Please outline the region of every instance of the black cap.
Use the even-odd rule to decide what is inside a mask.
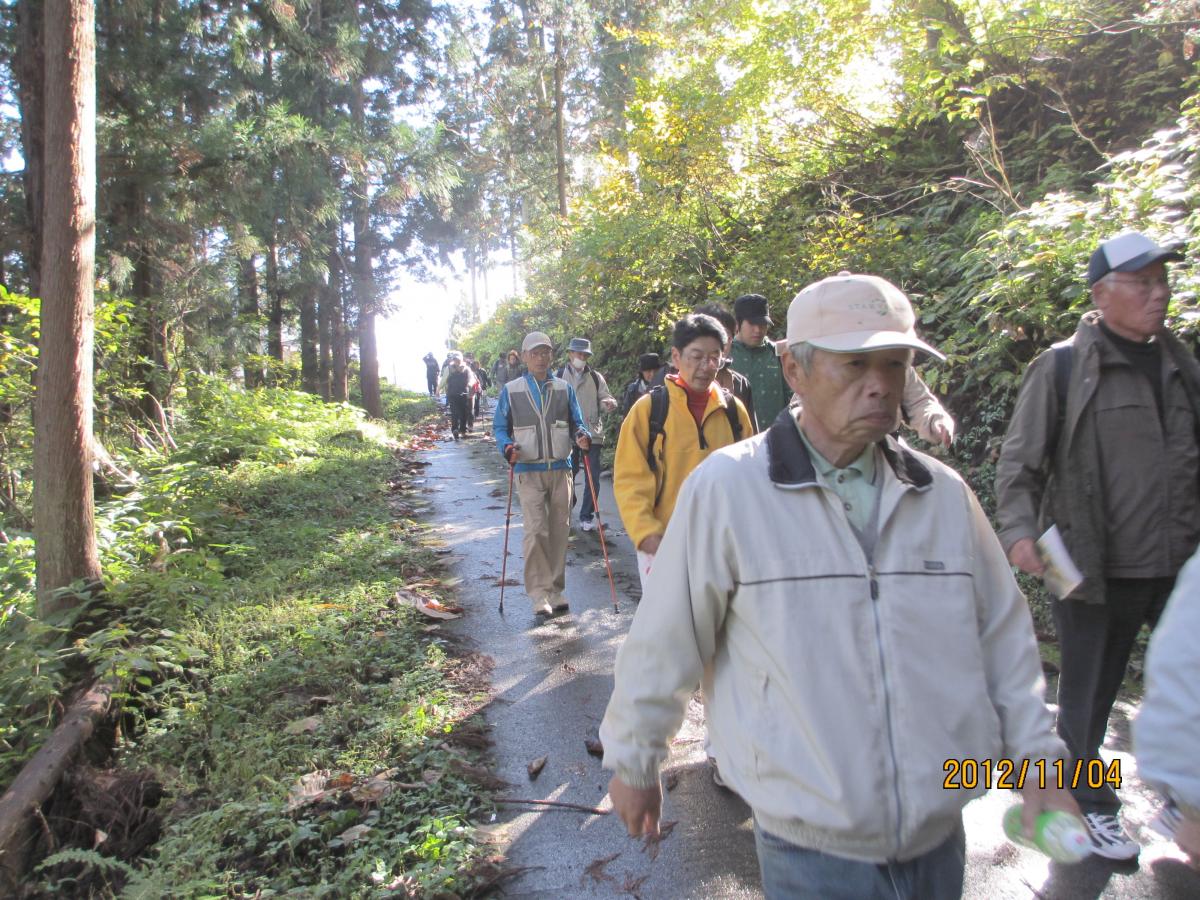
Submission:
[[[650,369],[658,369],[661,365],[661,360],[658,353],[645,353],[640,356],[638,362],[638,370],[643,371]]]
[[[737,298],[734,303],[734,315],[737,322],[749,321],[753,324],[770,326],[774,324],[769,315],[768,301],[764,296],[756,294],[745,294]]]
[[[1182,260],[1184,257],[1178,244],[1163,247],[1139,232],[1127,232],[1101,243],[1093,253],[1089,261],[1087,280],[1089,287],[1111,272],[1134,272],[1160,261]]]

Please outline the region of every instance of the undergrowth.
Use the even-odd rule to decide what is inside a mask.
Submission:
[[[132,861],[107,852],[120,823],[92,820],[91,844],[59,851],[44,860],[28,886],[27,895],[164,897],[436,895],[469,893],[479,859],[467,821],[483,797],[460,731],[479,737],[467,682],[453,678],[456,662],[437,633],[392,599],[397,586],[419,578],[439,590],[439,557],[405,484],[419,463],[396,447],[433,408],[426,398],[388,394],[391,435],[348,405],[329,405],[302,393],[278,390],[241,391],[214,381],[195,381],[181,410],[174,451],[133,453],[120,460],[140,474],[135,488],[97,506],[106,587],[61,621],[44,623],[32,617],[32,539],[21,535],[0,549],[4,604],[0,628],[0,782],[5,785],[40,744],[61,711],[57,697],[84,673],[118,676],[123,686],[117,755],[105,764],[152,774],[166,789],[161,837],[144,858]]]

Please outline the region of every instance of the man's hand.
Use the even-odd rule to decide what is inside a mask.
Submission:
[[[579,448],[585,452],[586,452],[590,449],[591,439],[585,434],[579,434],[576,439],[576,443]]]
[[[624,783],[619,777],[614,775],[609,784],[609,794],[612,800],[614,810],[626,826],[631,837],[647,836],[658,837],[662,798],[661,786],[657,781],[653,787],[642,789],[633,788]]]
[[[1021,793],[1024,804],[1022,812],[1022,826],[1025,836],[1032,838],[1037,816],[1043,812],[1054,810],[1067,812],[1082,820],[1081,813],[1077,803],[1068,790],[1054,785],[1048,785],[1043,788],[1034,783],[1027,782]]]
[[[514,465],[517,460],[518,449],[516,444],[510,444],[505,445],[503,451],[503,455],[510,465]]]
[[[955,432],[955,428],[954,421],[948,416],[937,415],[930,423],[930,430],[937,442],[947,449],[951,446],[954,440]]]
[[[654,534],[646,537],[639,543],[637,548],[640,552],[652,555],[656,554],[662,541],[662,535],[658,534]]]
[[[1041,577],[1045,571],[1045,566],[1032,538],[1022,538],[1012,545],[1009,551],[1008,556],[1010,563],[1025,573]]]
[[[618,407],[618,401],[614,398],[609,397],[601,399],[600,403],[603,411],[610,412]]]

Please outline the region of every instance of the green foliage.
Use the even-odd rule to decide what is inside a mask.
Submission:
[[[389,432],[348,405],[328,405],[306,394],[279,389],[240,390],[213,379],[192,377],[178,411],[177,450],[135,453],[136,487],[97,505],[105,591],[80,594],[71,613],[51,623],[32,617],[32,540],[23,537],[0,545],[5,600],[0,610],[0,785],[7,782],[57,720],[60,695],[86,671],[119,679],[123,727],[122,766],[158,771],[176,808],[152,857],[133,868],[91,850],[61,851],[41,866],[41,892],[106,888],[141,897],[299,891],[312,896],[368,896],[402,885],[419,893],[468,888],[476,852],[468,821],[481,802],[481,789],[456,767],[468,760],[453,742],[471,710],[448,674],[455,667],[437,639],[425,636],[412,610],[391,600],[398,584],[438,578],[439,562],[421,524],[390,514],[384,487],[398,478]],[[289,789],[312,770],[327,769],[360,783],[382,771],[403,787],[367,803],[329,801],[289,807]],[[433,411],[428,398],[390,390],[384,395],[400,436]]]

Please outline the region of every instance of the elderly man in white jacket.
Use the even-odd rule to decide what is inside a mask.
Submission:
[[[1054,735],[1030,615],[1005,556],[974,495],[954,471],[887,436],[897,427],[900,400],[914,351],[941,356],[915,336],[913,309],[900,289],[875,276],[844,274],[822,280],[800,292],[789,307],[784,375],[803,400],[798,420],[779,419],[766,433],[715,452],[685,482],[634,622],[617,659],[614,691],[601,728],[613,806],[632,834],[656,833],[661,801],[658,773],[697,682],[703,690],[713,751],[724,779],[751,806],[766,897],[949,898],[961,895],[965,855],[961,808],[986,788],[946,789],[947,773],[957,760],[992,761],[992,773],[1012,769],[1005,783],[1023,788],[1026,826],[1047,807],[1078,813],[1073,799],[1049,778],[1016,784],[1020,771],[1054,773],[1066,750]]]
[[[1200,551],[1184,567],[1149,644],[1146,663],[1146,691],[1133,728],[1134,748],[1141,778],[1161,790],[1170,803],[1156,821],[1155,828],[1171,836],[1190,857],[1194,865],[1200,868],[1200,687],[1200,573]]]

